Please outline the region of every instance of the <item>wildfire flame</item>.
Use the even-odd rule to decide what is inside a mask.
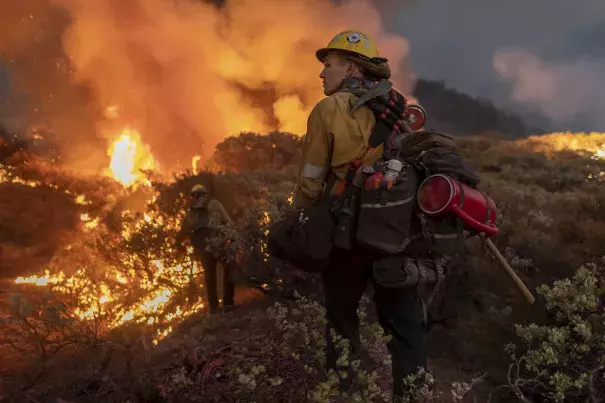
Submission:
[[[50,284],[56,284],[63,281],[65,276],[62,272],[61,272],[56,275],[51,275],[48,269],[43,276],[38,276],[34,275],[27,277],[18,277],[15,281],[16,284],[30,284],[38,286],[46,286]]]
[[[173,331],[173,324],[205,308],[202,297],[191,300],[185,297],[185,304],[174,304],[177,294],[191,285],[195,279],[203,272],[202,268],[188,256],[179,263],[172,258],[172,245],[170,239],[164,239],[157,251],[149,251],[150,255],[158,257],[148,262],[149,275],[141,276],[141,272],[136,269],[138,261],[135,254],[124,252],[119,266],[113,266],[109,263],[101,262],[100,270],[93,266],[83,266],[72,274],[46,269],[43,275],[16,278],[15,283],[49,288],[53,291],[74,299],[72,303],[72,315],[82,321],[104,321],[107,331],[132,323],[143,323],[154,326],[156,334],[152,343],[156,344]],[[175,216],[166,216],[156,211],[149,211],[138,215],[127,210],[122,213],[123,218],[138,218],[127,220],[122,229],[122,239],[125,243],[141,231],[163,229],[173,232],[177,229],[183,212]],[[88,213],[82,213],[79,218],[85,224],[84,232],[103,235],[103,225]],[[66,250],[75,249],[68,246]],[[76,249],[74,253],[82,253]]]
[[[144,178],[141,170],[156,170],[157,164],[150,151],[141,141],[141,137],[138,131],[126,127],[111,145],[108,152],[111,158],[108,171],[108,175],[125,186],[131,186],[138,182],[148,183]]]
[[[62,138],[85,144],[94,134],[83,136],[80,127],[98,127],[94,111],[104,107],[106,119],[125,119],[142,131],[143,139],[166,170],[184,166],[204,147],[209,151],[227,136],[248,130],[263,133],[275,130],[304,134],[309,111],[324,96],[319,74],[323,66],[316,58],[315,51],[324,46],[341,30],[358,28],[376,41],[382,56],[389,59],[396,84],[410,90],[414,81],[404,63],[409,51],[408,42],[400,35],[386,32],[382,25],[380,8],[372,0],[360,0],[337,2],[314,0],[306,2],[275,0],[242,1],[152,0],[113,1],[109,0],[54,0],[36,2],[2,13],[1,22],[14,20],[22,29],[13,29],[7,52],[20,68],[15,73],[28,92],[39,96],[39,101],[69,99],[69,106],[52,114]],[[28,34],[44,30],[45,24],[66,27],[44,43],[24,52],[23,45],[38,43]],[[66,54],[65,59],[26,63],[23,59],[32,55],[39,59],[54,53],[39,51],[45,44]],[[83,80],[89,84],[95,100],[81,99],[76,90]],[[40,67],[28,69],[30,65],[51,66],[52,70],[40,73]],[[166,147],[166,136],[171,137],[178,146]],[[25,8],[31,17],[24,22],[21,17]],[[124,181],[132,183],[132,172],[128,171]],[[80,125],[66,124],[77,120]]]
[[[199,161],[201,160],[201,156],[197,155],[195,155],[192,159],[192,166],[193,174],[196,175],[199,173],[198,166]]]

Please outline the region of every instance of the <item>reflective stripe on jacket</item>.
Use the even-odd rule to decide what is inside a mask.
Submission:
[[[358,97],[350,92],[338,92],[317,103],[309,116],[306,134],[303,145],[302,159],[299,167],[294,202],[296,208],[312,206],[321,196],[326,183],[332,174],[336,181],[343,181],[352,161],[363,156],[368,147],[368,141],[375,122],[375,118],[371,110],[365,105],[350,113]],[[364,159],[364,163],[372,163],[379,159],[382,154],[383,147],[381,146],[368,152]],[[336,187],[332,187],[329,192],[334,193]]]

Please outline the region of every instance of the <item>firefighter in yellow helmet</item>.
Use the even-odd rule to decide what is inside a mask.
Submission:
[[[322,196],[338,194],[347,180],[347,174],[355,159],[369,166],[381,157],[383,146],[369,142],[377,121],[375,113],[365,104],[359,105],[358,101],[371,90],[390,78],[391,72],[387,59],[380,57],[376,46],[372,39],[362,32],[350,30],[337,34],[326,47],[318,50],[315,55],[324,65],[320,75],[326,97],[316,104],[309,117],[295,193],[295,207],[308,208],[320,200]],[[400,398],[403,393],[402,378],[427,366],[422,338],[425,327],[421,301],[416,290],[383,287],[373,281],[374,298],[380,323],[391,339],[388,345],[391,354],[395,398]],[[328,268],[322,272],[328,327],[351,341],[353,357],[358,355],[360,350],[358,304],[372,276],[373,257],[355,247],[349,251],[334,247]],[[337,351],[328,330],[327,335],[327,362],[329,367],[336,369]]]
[[[223,307],[226,311],[234,306],[234,285],[230,278],[231,264],[221,256],[216,256],[210,251],[206,250],[207,243],[206,239],[214,235],[211,218],[214,214],[222,224],[231,224],[231,219],[224,207],[218,200],[210,198],[208,190],[202,184],[195,184],[189,192],[190,208],[183,221],[175,240],[176,247],[181,249],[186,237],[193,247],[195,256],[201,263],[204,270],[204,278],[208,304],[210,313],[217,313],[219,306],[217,284],[217,264],[219,260],[224,269],[223,286]]]
[[[301,208],[311,205],[320,197],[327,179],[344,180],[350,162],[362,155],[368,147],[369,137],[375,122],[374,114],[366,107],[358,108],[354,113],[350,113],[358,97],[352,92],[342,90],[345,83],[362,86],[367,83],[390,79],[391,72],[387,59],[379,57],[378,50],[371,38],[360,31],[342,31],[334,37],[325,48],[317,50],[316,57],[325,66],[320,75],[326,97],[318,103],[310,114],[303,149],[303,161],[300,168],[295,198],[296,205]],[[379,159],[381,149],[377,148],[373,154],[365,156],[369,161]]]

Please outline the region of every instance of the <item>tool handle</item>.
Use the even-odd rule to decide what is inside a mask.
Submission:
[[[485,243],[490,251],[496,258],[512,280],[515,284],[517,288],[521,293],[530,305],[535,302],[535,298],[531,292],[526,286],[523,282],[514,271],[505,259],[497,248],[489,238],[485,237]]]
[[[450,208],[468,227],[474,228],[478,231],[486,234],[490,236],[496,235],[499,233],[499,229],[497,227],[487,224],[479,222],[472,218],[457,205],[452,205]]]

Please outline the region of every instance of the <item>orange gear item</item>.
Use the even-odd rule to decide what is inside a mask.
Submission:
[[[365,186],[366,190],[376,190],[380,189],[387,190],[393,188],[393,179],[384,179],[384,174],[382,171],[378,171],[370,176],[365,182]]]

